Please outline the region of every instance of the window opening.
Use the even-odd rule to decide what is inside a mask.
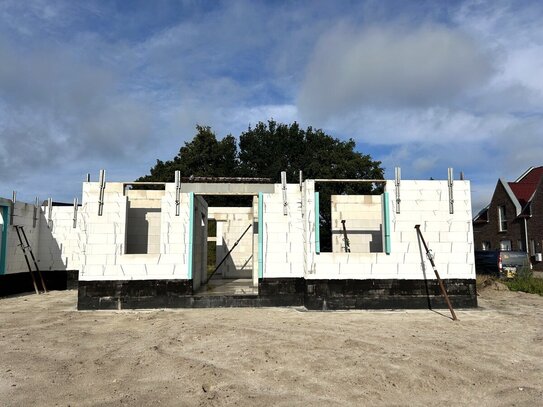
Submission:
[[[148,189],[129,189],[125,191],[127,197],[126,232],[126,254],[160,254],[161,211],[162,198],[165,192],[164,190]]]
[[[507,231],[508,229],[506,214],[506,207],[504,206],[498,206],[498,212],[499,230],[500,232]]]

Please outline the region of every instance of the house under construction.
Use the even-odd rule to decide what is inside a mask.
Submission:
[[[421,238],[423,234],[453,305],[459,307],[477,307],[470,191],[469,181],[453,179],[451,169],[447,180],[400,180],[399,168],[393,180],[343,180],[309,179],[289,184],[283,172],[281,183],[267,183],[260,180],[193,180],[185,182],[176,174],[176,182],[152,183],[108,182],[103,171],[98,182],[83,182],[82,203],[60,206],[51,201],[38,206],[5,199],[0,200],[0,213],[2,220],[0,270],[3,292],[9,292],[9,285],[30,284],[28,269],[21,248],[33,254],[46,284],[77,277],[79,310],[98,309],[265,306],[302,306],[314,310],[444,307],[444,301]],[[333,195],[327,203],[319,197],[318,184],[339,181],[381,183],[383,192],[378,195]],[[332,242],[330,251],[321,250],[321,207],[329,207]],[[247,206],[209,206],[206,197],[223,196],[246,196]],[[26,233],[27,243],[17,235],[17,231]]]

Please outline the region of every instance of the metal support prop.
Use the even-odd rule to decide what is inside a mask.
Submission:
[[[219,263],[211,274],[207,279],[205,283],[206,284],[208,284],[211,279],[231,253],[239,243],[245,235],[249,229],[253,226],[251,222],[247,227],[242,234],[223,258]]]
[[[18,236],[19,244],[23,252],[26,263],[33,282],[34,287],[36,294],[40,294],[32,268],[27,254],[27,250],[30,255],[39,277],[41,282],[44,293],[47,293],[47,289],[42,275],[25,232],[23,226],[15,226],[16,232]]]
[[[86,182],[90,182],[90,173],[87,173],[85,178]]]
[[[78,198],[76,197],[73,202],[73,212],[74,210],[73,217],[73,228],[76,228],[77,226],[77,222],[78,204]]]
[[[37,197],[36,196],[33,211],[33,228],[35,228],[37,224],[38,217],[39,203],[39,198]]]
[[[105,170],[101,169],[99,173],[99,189],[100,187],[99,194],[99,198],[98,205],[99,203],[98,212],[98,216],[102,216],[103,212],[104,198],[105,186],[106,182],[105,177]]]
[[[345,220],[341,220],[343,230],[344,240],[344,248],[346,253],[350,253],[351,252],[350,247],[350,241],[349,241],[347,233],[345,224],[346,222]]]
[[[10,219],[9,224],[12,225],[13,225],[14,216],[14,212],[17,192],[13,190],[12,195],[12,200],[10,204]]]
[[[52,198],[48,198],[48,215],[47,222],[48,228],[51,228],[52,226]]]
[[[396,206],[396,213],[399,214],[400,212],[400,203],[401,201],[400,196],[400,192],[401,172],[401,168],[399,167],[395,167],[395,186]]]
[[[286,172],[282,170],[281,175],[282,192],[283,202],[283,213],[286,217],[287,213],[287,205],[288,207],[287,198],[287,181]]]
[[[180,200],[181,184],[181,180],[180,171],[176,169],[175,174],[175,181],[176,193],[175,198],[176,212],[176,216],[180,216]]]
[[[416,231],[422,242],[428,258],[431,264],[439,284],[441,292],[445,299],[447,305],[451,313],[453,320],[457,320],[457,318],[449,299],[448,295],[445,289],[445,287],[440,277],[434,262],[434,257],[432,253],[429,249],[420,230],[420,225],[415,225]]]
[[[449,201],[449,213],[452,214],[454,213],[454,206],[453,187],[454,177],[453,168],[448,168],[448,181]]]

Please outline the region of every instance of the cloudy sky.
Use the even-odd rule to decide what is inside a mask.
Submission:
[[[449,166],[472,181],[474,211],[488,202],[498,177],[513,180],[529,167],[543,164],[543,3],[535,1],[351,1],[109,1],[1,0],[0,5],[0,196],[9,198],[15,189],[20,200],[33,201],[35,196],[69,201],[80,194],[81,182],[87,172],[96,180],[99,168],[106,168],[109,180],[132,180],[147,173],[157,159],[171,159],[183,143],[194,136],[196,124],[210,125],[220,137],[230,133],[236,135],[261,120],[293,121],[323,129],[335,138],[356,140],[358,150],[382,161],[388,178],[393,178],[395,166],[401,166],[403,179],[445,179]]]

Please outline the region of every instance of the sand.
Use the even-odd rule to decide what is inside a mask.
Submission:
[[[316,405],[435,405],[531,406],[543,405],[543,297],[488,288],[479,295],[480,308],[476,310],[457,310],[459,321],[453,322],[446,311],[380,311],[308,312],[292,308],[123,311],[77,312],[75,291],[53,292],[46,295],[29,295],[0,299],[0,404],[8,406],[58,406],[163,405],[170,406],[273,405],[277,406]]]

